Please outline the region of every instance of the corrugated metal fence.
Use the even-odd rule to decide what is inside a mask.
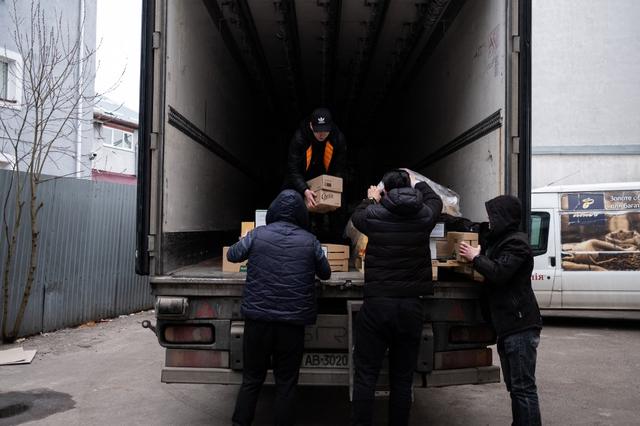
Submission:
[[[43,204],[39,217],[40,234],[38,267],[35,282],[20,333],[26,335],[77,325],[88,321],[118,316],[151,307],[153,302],[147,278],[135,275],[135,232],[136,190],[134,186],[65,178],[47,181],[39,186],[38,195]],[[17,247],[11,282],[10,316],[9,327],[13,326],[26,280],[30,249],[30,224],[28,203],[23,211],[22,228]],[[0,170],[0,209],[11,186],[11,172]],[[3,225],[0,246],[0,259],[3,270],[8,246]],[[15,202],[8,202],[7,218],[11,220],[15,215]]]

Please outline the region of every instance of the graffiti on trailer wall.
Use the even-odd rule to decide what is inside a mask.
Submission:
[[[599,192],[569,193],[561,194],[561,222],[562,268],[567,271],[621,271],[640,270],[640,191],[603,191]]]

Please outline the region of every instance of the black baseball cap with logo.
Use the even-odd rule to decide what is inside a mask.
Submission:
[[[325,108],[317,108],[312,112],[311,117],[311,124],[314,132],[330,132],[333,126],[332,122],[332,118],[331,114],[329,110]]]

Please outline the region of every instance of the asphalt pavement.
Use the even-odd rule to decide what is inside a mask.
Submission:
[[[19,344],[27,349],[38,349],[38,354],[30,365],[0,366],[0,425],[24,424],[69,425],[229,425],[238,386],[161,384],[160,379],[163,351],[150,331],[141,328],[140,323],[145,319],[154,319],[151,311],[108,321],[32,337]],[[566,317],[545,319],[538,359],[538,382],[543,421],[549,425],[640,425],[640,321]],[[416,390],[411,416],[411,425],[508,425],[511,421],[509,396],[501,383],[496,384]],[[349,417],[349,406],[346,388],[299,388],[297,418],[300,425],[347,425]],[[272,424],[273,387],[266,387],[262,392],[255,425]],[[386,424],[386,402],[380,399],[375,412],[376,424]]]

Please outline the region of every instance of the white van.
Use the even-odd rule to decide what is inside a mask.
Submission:
[[[546,309],[640,310],[640,182],[557,186],[543,187],[532,191],[531,226],[531,243],[534,250],[535,259],[532,282],[540,307]]]

